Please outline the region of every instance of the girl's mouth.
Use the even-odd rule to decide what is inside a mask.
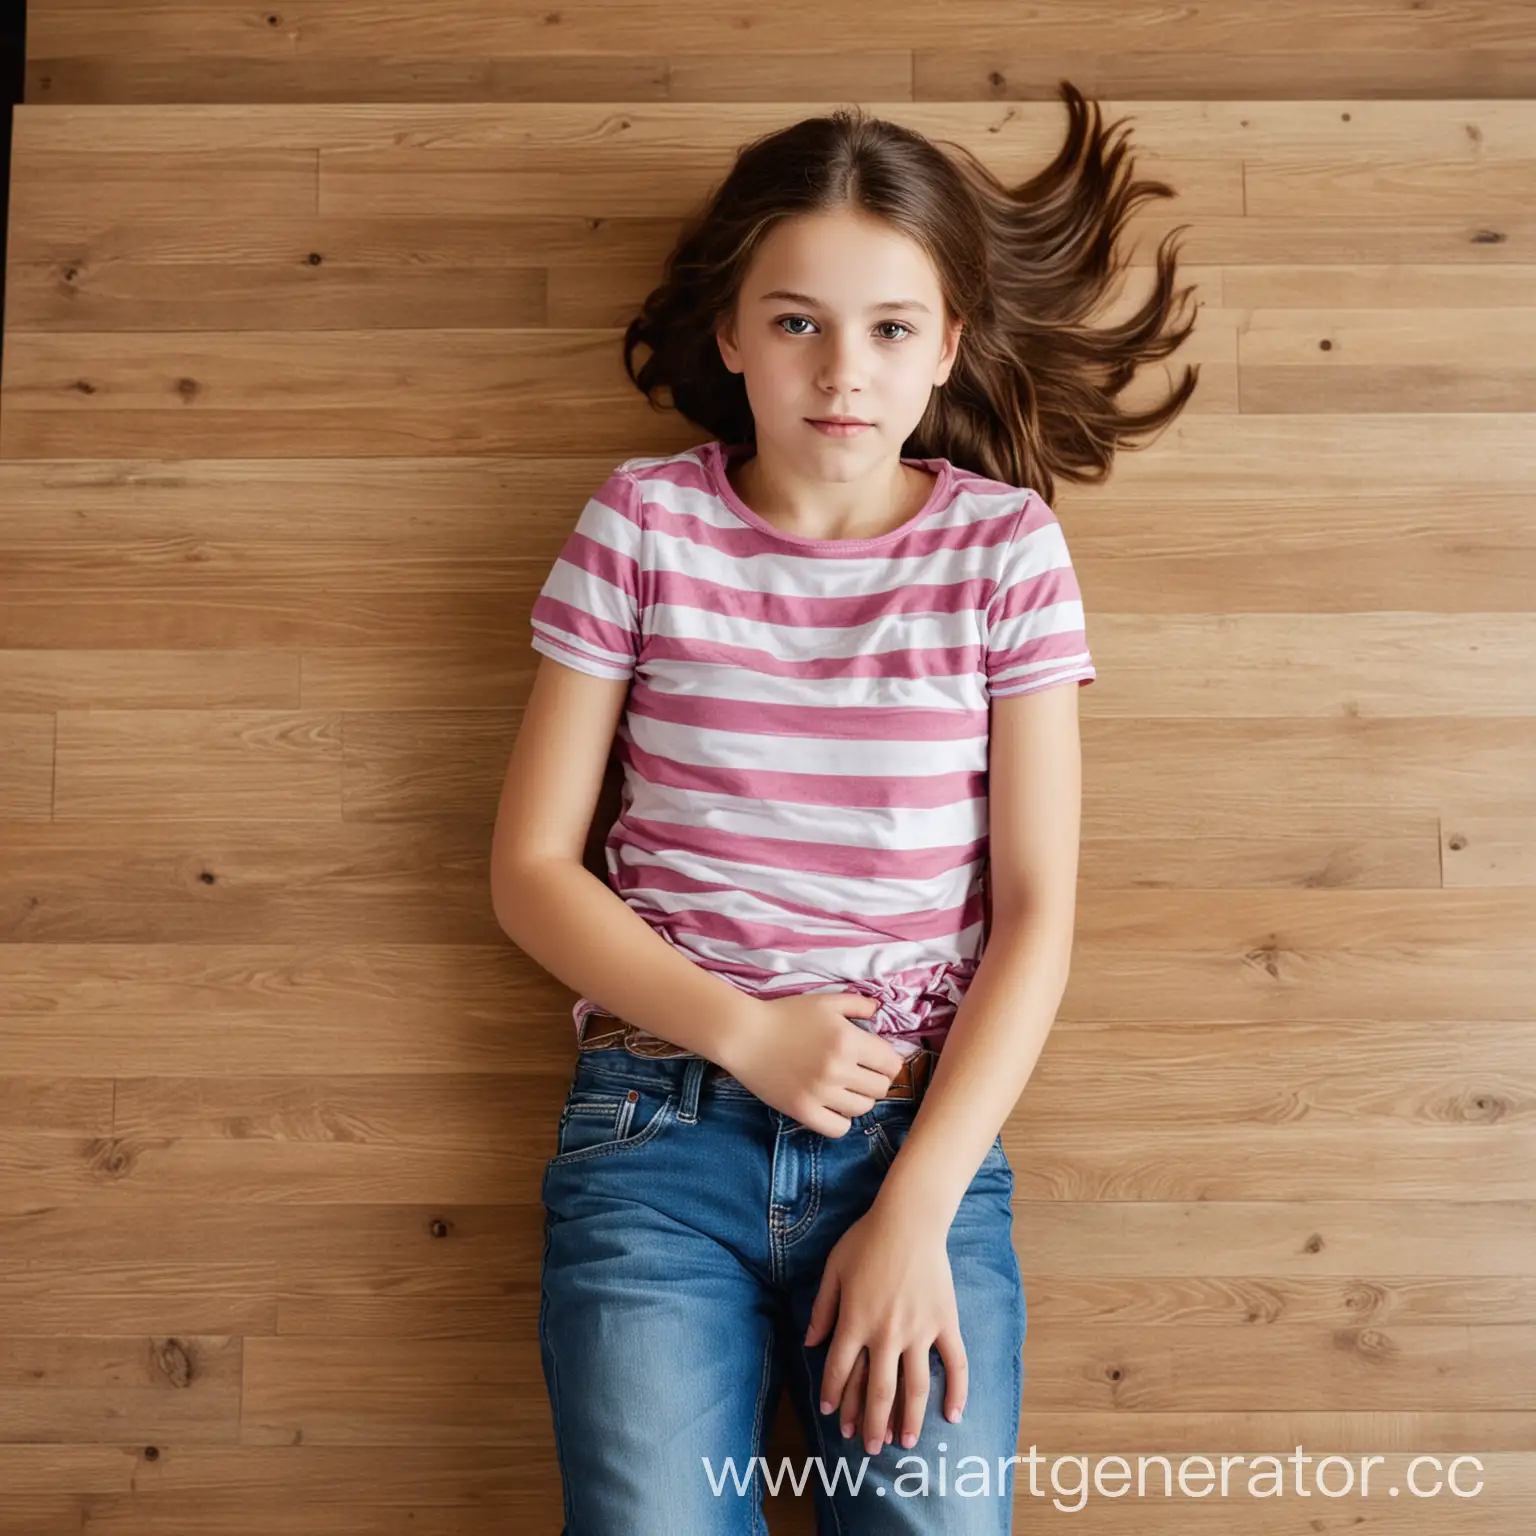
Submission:
[[[834,437],[852,437],[872,428],[873,424],[867,423],[841,423],[810,420],[810,424],[823,434]]]

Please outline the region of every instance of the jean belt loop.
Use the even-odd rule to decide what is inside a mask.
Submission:
[[[710,1064],[706,1058],[695,1056],[687,1060],[682,1082],[680,1109],[677,1117],[680,1122],[692,1124],[697,1122],[699,1100],[704,1076]]]

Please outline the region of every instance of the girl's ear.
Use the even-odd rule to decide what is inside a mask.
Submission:
[[[960,335],[964,328],[962,322],[955,325],[951,330],[950,337],[945,353],[941,358],[941,374],[936,380],[936,386],[942,386],[948,379],[958,355]]]
[[[717,328],[715,334],[717,343],[726,367],[734,373],[742,370],[736,351],[734,327],[730,321],[724,321]]]

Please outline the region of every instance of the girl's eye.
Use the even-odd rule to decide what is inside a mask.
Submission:
[[[782,326],[793,321],[805,321],[809,324],[813,324],[806,316],[793,315],[779,318],[775,323]],[[911,328],[900,322],[880,322],[879,328],[893,327],[907,334],[912,334]],[[891,341],[899,341],[905,338],[901,337],[884,337],[880,339]],[[785,334],[800,336],[807,332],[786,332]]]

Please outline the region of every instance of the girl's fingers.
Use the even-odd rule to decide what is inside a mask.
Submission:
[[[893,1416],[900,1355],[884,1348],[879,1351],[878,1358],[870,1358],[865,1389],[865,1417],[864,1438],[867,1452],[877,1455],[885,1443],[885,1428]]]
[[[958,1419],[968,1395],[968,1359],[957,1319],[940,1333],[935,1342],[943,1362],[946,1381],[944,1412],[946,1418]]]
[[[929,1346],[920,1347],[913,1345],[903,1354],[901,1367],[902,1385],[893,1410],[893,1420],[900,1410],[904,1423],[903,1435],[910,1435],[914,1445],[921,1432],[930,1390]]]
[[[863,1411],[867,1376],[867,1353],[862,1349],[849,1375],[839,1410],[839,1423],[844,1438],[853,1438]]]

